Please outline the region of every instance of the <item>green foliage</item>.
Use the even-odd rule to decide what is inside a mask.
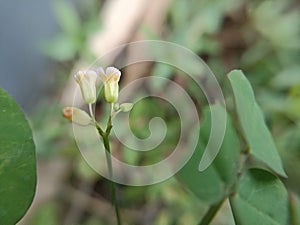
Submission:
[[[211,46],[215,46],[215,41],[207,36],[216,33],[220,28],[222,21],[222,17],[229,9],[233,8],[233,6],[237,7],[240,3],[236,0],[214,1],[194,1],[196,0],[189,1],[189,5],[184,1],[176,0],[172,5],[170,13],[171,22],[173,31],[168,38],[169,40],[185,46],[194,51],[206,51],[215,50],[215,48],[211,48]]]
[[[124,207],[141,209],[147,200],[147,207],[159,209],[153,224],[194,224],[202,218],[205,210],[226,198],[230,198],[232,210],[237,224],[245,225],[258,224],[287,224],[296,225],[300,224],[300,209],[299,198],[295,195],[290,195],[290,209],[287,205],[287,191],[277,176],[284,177],[286,171],[289,177],[283,180],[288,191],[292,189],[299,194],[300,178],[300,91],[299,64],[300,56],[299,45],[300,41],[299,10],[293,0],[256,1],[218,0],[189,1],[173,0],[161,36],[147,29],[149,39],[162,39],[180,44],[190,49],[200,56],[204,56],[206,62],[218,77],[221,85],[226,78],[225,74],[235,66],[245,71],[246,77],[239,71],[232,72],[228,77],[233,91],[233,95],[227,89],[222,88],[228,99],[227,110],[232,113],[234,99],[236,104],[237,117],[228,113],[228,117],[226,135],[220,152],[211,166],[201,174],[198,168],[210,131],[210,115],[208,107],[199,107],[204,116],[201,124],[200,139],[194,155],[177,175],[178,179],[194,194],[188,196],[176,183],[158,185],[157,187],[134,189],[122,187],[120,193]],[[49,55],[60,61],[71,60],[88,55],[86,49],[88,37],[97,25],[93,6],[87,1],[89,13],[82,13],[67,2],[57,4],[56,11],[62,32],[53,39],[46,48]],[[171,113],[163,106],[147,100],[136,105],[131,115],[132,129],[139,138],[149,136],[148,121],[154,116],[162,116],[167,122],[168,130],[167,137],[157,151],[141,154],[126,147],[122,147],[114,152],[129,164],[144,165],[159,161],[165,154],[178,135],[177,114]],[[70,139],[70,132],[60,129],[61,122],[53,123],[57,116],[52,116],[48,122],[46,131],[38,133],[41,149],[60,149],[54,153],[63,152],[61,146],[66,148],[67,142],[63,139]],[[152,74],[166,77],[176,81],[180,74],[171,66],[156,62],[151,70]],[[190,81],[182,84],[186,90],[193,92],[193,97],[200,98],[198,89],[194,89]],[[161,54],[176,58],[175,54],[160,49]],[[155,90],[161,90],[164,86],[156,83]],[[81,176],[90,177],[82,168]],[[201,200],[199,204],[195,204],[196,200],[195,195]],[[75,152],[72,145],[67,152]],[[210,110],[218,110],[215,104]],[[280,153],[284,166],[283,168],[278,152]],[[193,62],[188,62],[189,66],[193,67]],[[83,15],[92,15],[84,18]],[[43,131],[42,125],[39,131]],[[219,225],[218,221],[212,221]],[[42,139],[49,136],[47,140]],[[223,224],[228,224],[222,220]]]
[[[171,6],[169,18],[170,18],[169,31],[168,29],[166,40],[172,42],[179,44],[187,48],[196,53],[200,52],[215,55],[220,52],[220,45],[217,40],[211,37],[211,36],[216,34],[220,29],[222,24],[223,16],[225,16],[226,12],[233,8],[237,8],[242,3],[236,0],[212,1],[206,1],[191,0],[188,2],[180,0],[174,0]],[[174,68],[157,62],[154,66],[153,75],[159,75],[168,78],[175,72]],[[159,39],[158,35],[148,35],[149,39]],[[170,57],[177,57],[171,54],[170,54]],[[193,67],[193,63],[191,63],[191,67]]]
[[[203,115],[204,119],[201,125],[200,140],[197,148],[193,156],[178,174],[178,178],[198,197],[211,206],[201,224],[208,224],[218,209],[223,200],[229,197],[231,204],[236,224],[246,225],[257,224],[271,225],[288,224],[290,219],[288,204],[288,196],[287,191],[284,186],[276,175],[286,176],[282,166],[280,158],[270,132],[266,125],[260,108],[256,102],[252,88],[249,82],[240,70],[234,70],[228,74],[228,78],[232,87],[239,123],[244,133],[246,144],[250,150],[246,152],[240,151],[239,138],[232,123],[229,114],[226,128],[226,132],[220,152],[208,169],[202,172],[198,172],[198,165],[206,145],[210,132],[210,110],[217,110],[221,106],[217,104],[203,110]],[[253,165],[252,156],[260,162]],[[262,168],[260,169],[247,169],[250,167]],[[276,206],[271,205],[276,201]],[[249,160],[243,160],[244,157]]]
[[[231,204],[236,224],[247,225],[259,224],[268,225],[289,225],[288,198],[288,194],[282,182],[275,176],[266,171],[255,169],[250,169],[241,177],[237,191],[230,199]]]
[[[232,87],[237,110],[240,125],[244,133],[245,137],[250,149],[250,154],[267,165],[270,169],[274,171],[280,175],[286,177],[281,161],[272,137],[266,125],[261,111],[255,100],[254,94],[251,85],[241,71],[235,70],[228,74],[229,81]]]
[[[274,88],[283,90],[287,88],[289,88],[295,85],[300,84],[300,75],[299,77],[300,66],[296,65],[292,66],[294,67],[289,67],[285,69],[279,73],[271,80],[271,84]]]
[[[285,11],[287,7],[287,1],[274,0],[276,1],[264,1],[260,4],[250,10],[250,16],[254,25],[258,31],[276,47],[285,48],[300,49],[300,40],[299,36],[300,28],[300,15],[297,10],[293,10],[287,13]]]
[[[75,40],[73,36],[69,36],[65,34],[59,34],[50,41],[46,43],[42,46],[43,51],[49,56],[59,61],[71,60],[75,57],[77,52],[80,47],[80,40],[76,39]]]
[[[76,10],[73,5],[72,5],[67,1],[56,0],[55,3],[54,7],[61,29],[66,33],[72,35],[77,35],[80,30],[81,22],[79,16],[76,11]]]
[[[32,225],[42,225],[40,224],[46,225],[50,225],[59,224],[56,212],[57,210],[57,204],[53,202],[50,202],[46,204],[39,208],[37,212],[31,220],[30,223]]]
[[[205,149],[206,144],[207,144],[211,128],[211,114],[210,110],[220,110],[223,112],[219,103],[210,107],[204,108],[203,115],[204,119],[201,124],[200,133],[200,140],[191,159],[187,162],[177,175],[180,181],[181,181],[199,198],[209,204],[214,204],[227,197],[230,192],[230,189],[236,180],[238,168],[239,148],[239,143],[237,135],[230,118],[228,115],[225,137],[219,153],[211,165],[203,172],[199,172],[199,163]]]
[[[36,184],[36,173],[35,150],[31,129],[22,111],[12,97],[7,94],[4,90],[0,88],[0,147],[1,145],[0,155],[0,224],[12,225],[19,221],[25,213],[33,200]]]
[[[54,11],[56,15],[61,30],[62,31],[50,40],[44,43],[41,47],[44,53],[54,59],[58,61],[68,61],[76,59],[79,55],[91,60],[93,60],[93,56],[87,49],[87,41],[88,37],[100,27],[98,18],[97,5],[94,1],[93,5],[87,4],[87,6],[91,8],[87,9],[81,6],[81,13],[75,8],[75,6],[68,1],[56,0],[54,3]],[[83,21],[81,14],[88,15]]]

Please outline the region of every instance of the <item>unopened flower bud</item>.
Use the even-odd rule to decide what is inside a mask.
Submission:
[[[63,117],[69,120],[70,121],[75,123],[79,125],[85,126],[89,125],[92,121],[91,117],[84,111],[78,108],[74,107],[64,107],[62,111]]]
[[[101,68],[97,69],[97,72],[100,78],[104,84],[104,93],[106,101],[110,103],[113,103],[117,101],[119,92],[119,85],[118,83],[120,79],[121,73],[119,70],[113,67],[108,67],[104,73],[104,70]]]
[[[110,82],[108,83],[104,86],[104,88],[105,98],[107,102],[112,103],[117,101],[118,97],[119,90],[119,86],[117,82]]]
[[[96,84],[97,76],[96,72],[91,70],[86,70],[88,71],[78,71],[75,75],[74,77],[76,81],[79,85],[80,86],[82,95],[85,102],[89,104],[94,103],[96,100]]]
[[[128,112],[133,108],[133,104],[131,103],[125,103],[121,104],[119,108],[120,110],[120,111],[124,112]]]
[[[119,103],[115,103],[114,106],[114,111],[118,111],[120,107]]]

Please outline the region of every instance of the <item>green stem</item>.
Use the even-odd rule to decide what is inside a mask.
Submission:
[[[223,199],[218,203],[216,204],[211,206],[202,219],[198,225],[209,225],[212,220],[222,205],[225,199]]]
[[[112,201],[115,208],[115,211],[117,219],[117,224],[120,225],[122,224],[121,221],[120,215],[118,202],[116,194],[116,190],[117,188],[115,182],[112,181],[113,172],[112,163],[110,146],[109,142],[109,138],[107,134],[107,133],[102,137],[103,139],[103,141],[105,149],[106,150],[105,153],[108,166],[109,178],[111,184],[112,192]]]
[[[111,181],[113,176],[112,164],[111,153],[109,141],[109,137],[105,134],[103,137],[103,143],[105,148],[105,152],[107,164],[108,168],[109,178]]]
[[[96,124],[96,127],[103,140],[103,143],[105,148],[105,152],[107,164],[108,168],[109,178],[111,184],[112,194],[111,192],[112,198],[112,202],[114,206],[118,225],[122,225],[117,197],[116,189],[117,189],[116,183],[112,181],[113,173],[112,160],[111,156],[111,152],[109,140],[109,136],[112,128],[112,118],[113,108],[113,104],[111,104],[111,110],[110,115],[108,120],[107,125],[105,132],[103,131],[99,125],[100,124]]]
[[[95,123],[96,128],[98,131],[98,132],[102,138],[105,134],[105,133],[102,129],[98,123]]]

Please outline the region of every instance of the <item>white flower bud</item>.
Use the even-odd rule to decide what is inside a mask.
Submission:
[[[96,100],[96,85],[97,75],[95,71],[89,70],[87,71],[78,71],[76,75],[74,77],[76,81],[79,85],[80,86],[82,95],[85,102],[89,104],[94,103]]]
[[[91,124],[92,120],[90,116],[84,111],[78,108],[74,107],[64,107],[62,111],[63,117],[64,117],[70,121],[75,123],[79,125],[86,126],[90,124]]]
[[[115,103],[114,106],[114,111],[115,111],[119,110],[120,106],[119,103]]]
[[[118,83],[120,79],[121,73],[119,70],[113,67],[108,67],[104,73],[104,70],[102,68],[98,68],[97,71],[98,74],[100,78],[104,84],[104,93],[106,101],[110,103],[113,103],[117,101],[119,92],[119,85]]]
[[[104,85],[104,92],[105,98],[107,102],[112,103],[116,102],[118,100],[119,86],[117,82],[109,82]]]
[[[120,111],[124,112],[128,112],[133,108],[133,104],[131,103],[125,103],[121,104],[119,108],[120,110]]]

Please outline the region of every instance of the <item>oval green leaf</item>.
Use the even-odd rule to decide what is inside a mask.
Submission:
[[[216,204],[229,195],[230,188],[235,181],[237,176],[238,161],[239,153],[239,141],[235,130],[231,122],[229,115],[227,115],[227,122],[226,131],[220,151],[211,165],[207,169],[202,172],[199,171],[199,163],[201,159],[208,141],[211,129],[211,110],[218,110],[224,113],[224,110],[220,104],[216,104],[210,107],[208,107],[203,110],[203,115],[204,119],[201,123],[200,138],[199,142],[192,157],[180,171],[177,175],[177,178],[191,191],[200,199],[209,204]]]
[[[240,124],[244,133],[245,138],[250,148],[250,154],[267,165],[268,169],[286,178],[286,174],[283,168],[281,160],[274,142],[270,132],[267,127],[265,123],[263,115],[260,108],[257,103],[250,83],[244,75],[242,71],[238,70],[232,70],[228,75],[229,80],[233,91],[235,102]]]
[[[36,171],[35,148],[30,127],[22,111],[12,97],[7,94],[4,90],[0,88],[0,224],[13,225],[22,218],[30,205],[34,196],[36,184]]]
[[[232,209],[235,221],[237,225],[252,225],[256,224],[269,225],[289,225],[289,211],[288,194],[282,182],[274,175],[266,171],[259,169],[249,169],[242,177],[239,183],[238,189],[235,195],[230,198],[230,202]]]

